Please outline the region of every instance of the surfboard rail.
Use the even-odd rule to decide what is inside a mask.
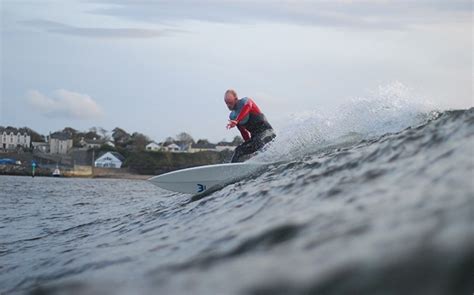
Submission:
[[[233,163],[217,164],[193,167],[174,171],[152,177],[148,181],[164,189],[176,192],[192,194],[198,194],[203,193],[217,187],[226,185],[243,179],[268,166],[271,163],[246,162],[244,163]]]

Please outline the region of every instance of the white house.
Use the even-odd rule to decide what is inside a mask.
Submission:
[[[165,142],[160,145],[160,149],[161,151],[172,152],[178,153],[179,152],[183,152],[183,149],[177,144],[173,142]]]
[[[0,126],[0,149],[6,150],[13,149],[17,148],[19,146],[29,148],[31,144],[31,138],[29,134],[25,131],[27,130],[10,127],[5,128]]]
[[[194,153],[194,152],[211,151],[217,151],[216,148],[216,144],[209,143],[209,142],[205,140],[201,140],[196,143],[192,144],[190,150],[189,148],[189,152]]]
[[[161,146],[155,142],[152,142],[147,145],[146,146],[146,150],[149,151],[159,151],[161,148]]]
[[[173,143],[170,144],[164,147],[164,150],[171,152],[180,152],[181,150],[181,149],[177,144]]]
[[[50,150],[50,154],[66,154],[72,149],[73,145],[73,141],[71,137],[68,133],[62,132],[55,132],[55,133],[49,135]]]
[[[91,139],[85,139],[82,137],[79,143],[80,145],[89,149],[92,149],[99,148],[103,145],[107,145],[111,147],[115,147],[115,145],[112,141],[108,140],[98,139],[95,138]]]
[[[106,152],[106,153],[102,155],[96,160],[95,159],[94,165],[95,167],[108,168],[120,168],[124,160],[124,157],[120,154],[116,152]]]

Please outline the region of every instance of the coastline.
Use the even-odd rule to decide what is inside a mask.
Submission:
[[[39,153],[3,153],[3,158],[11,158],[23,164],[0,164],[0,175],[11,175],[32,177],[32,168],[28,163],[36,162],[35,176],[48,177],[53,177],[53,173],[56,168],[59,168],[61,177],[88,178],[133,179],[147,179],[154,176],[173,171],[186,168],[226,162],[232,154],[230,151],[206,151],[191,153],[154,152],[147,151],[137,151],[127,154],[127,158],[121,168],[112,168],[94,167],[90,165],[91,159],[86,160],[72,157],[68,158],[49,158],[48,155]]]
[[[116,169],[93,168],[89,166],[89,168],[84,174],[84,169],[80,170],[68,169],[64,171],[59,178],[78,178],[101,179],[118,179],[141,180],[145,180],[156,175],[139,174],[133,173],[124,170],[114,171]],[[31,168],[23,166],[17,165],[0,165],[0,176],[19,176],[32,177],[32,173]],[[40,167],[35,169],[35,177],[54,177],[52,174],[53,170],[49,168],[44,168]],[[97,174],[92,172],[93,170],[98,172]]]

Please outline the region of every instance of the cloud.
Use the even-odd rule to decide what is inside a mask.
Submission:
[[[57,22],[47,20],[38,19],[34,20],[24,21],[22,23],[31,27],[38,28],[53,33],[83,37],[96,38],[152,38],[161,37],[172,32],[177,32],[180,30],[168,29],[150,29],[128,28],[106,28],[88,27],[90,28],[72,26]]]
[[[103,113],[99,105],[88,95],[61,89],[54,91],[53,97],[49,97],[36,90],[29,91],[27,94],[27,100],[31,107],[43,115],[47,117],[77,119],[81,120],[102,118]]]
[[[107,0],[92,0],[86,2],[99,3],[103,6],[92,11],[91,13],[108,15],[141,21],[145,21],[157,23],[171,23],[186,20],[192,20],[229,23],[260,23],[265,22],[290,23],[317,26],[344,27],[370,29],[401,29],[420,24],[435,24],[446,21],[470,21],[472,7],[470,0],[354,0],[311,1],[299,0],[276,1],[270,0],[241,1],[233,0],[203,0],[171,1],[167,0],[147,1]]]

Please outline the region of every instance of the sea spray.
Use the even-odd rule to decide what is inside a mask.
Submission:
[[[437,112],[435,105],[425,98],[416,94],[410,89],[399,82],[394,82],[390,84],[379,86],[376,91],[371,91],[367,97],[356,97],[345,103],[335,108],[323,110],[314,110],[295,113],[290,115],[285,126],[280,130],[276,130],[278,137],[261,152],[256,155],[251,161],[273,162],[278,161],[287,161],[334,146],[351,144],[361,140],[373,138],[388,133],[397,132],[411,126],[421,124],[434,117]]]

